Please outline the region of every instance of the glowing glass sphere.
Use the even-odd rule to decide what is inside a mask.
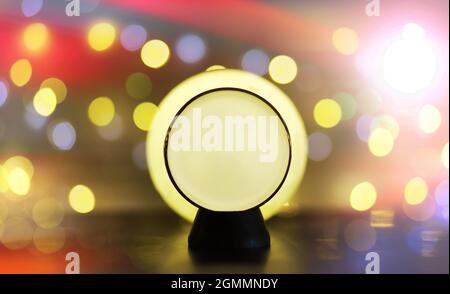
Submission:
[[[359,40],[358,36],[355,31],[349,28],[345,27],[341,27],[334,31],[332,37],[332,41],[333,45],[338,52],[344,55],[351,55],[355,53],[358,49],[359,45]]]
[[[91,48],[97,51],[104,51],[112,46],[116,38],[116,30],[112,24],[104,22],[101,22],[96,24],[91,27],[88,33],[88,42]]]
[[[115,107],[113,102],[110,98],[106,97],[98,97],[93,100],[90,104],[88,108],[88,116],[90,120],[94,125],[99,126],[105,126],[111,123],[114,117],[115,113]]]
[[[290,57],[285,55],[278,55],[271,60],[269,64],[269,69],[268,67],[270,77],[276,82],[280,84],[287,84],[291,82],[296,78],[298,70],[296,62]]]
[[[358,211],[365,211],[371,208],[375,204],[377,197],[377,193],[375,187],[371,183],[367,182],[362,182],[354,187],[351,193],[350,198],[350,204],[352,208]]]
[[[170,55],[170,50],[167,44],[161,40],[154,39],[156,40],[151,40],[144,44],[141,50],[141,59],[145,65],[151,68],[159,68],[166,64],[169,59]]]
[[[342,117],[342,112],[340,107],[338,103],[331,99],[323,99],[316,104],[314,108],[314,119],[318,125],[324,128],[331,128],[337,125],[340,121]]]
[[[274,121],[278,127],[279,135],[274,137],[278,147],[278,156],[274,162],[269,162],[273,169],[262,168],[257,155],[248,150],[227,153],[216,149],[218,142],[212,138],[217,128],[200,141],[192,140],[207,148],[195,155],[193,149],[179,152],[171,148],[178,145],[179,132],[182,122],[198,116],[198,109],[204,114],[211,114],[205,122],[215,124],[227,115],[248,113],[253,114],[273,114],[273,109],[257,97],[264,97],[280,114],[289,130],[292,156],[289,171],[283,183],[273,197],[261,206],[262,215],[267,218],[278,212],[295,193],[303,175],[307,159],[307,141],[303,123],[295,107],[287,96],[277,87],[259,76],[242,71],[229,69],[202,72],[181,83],[170,92],[159,105],[159,110],[152,123],[152,129],[147,136],[147,160],[151,177],[157,190],[168,205],[187,220],[192,221],[198,208],[193,203],[222,211],[236,211],[260,204],[262,199],[268,199],[274,186],[275,178],[279,179],[279,168],[285,166],[286,152],[285,144],[279,142],[287,142],[278,115],[274,115]],[[185,198],[176,188],[169,176],[169,171],[165,164],[165,142],[167,142],[167,158],[170,171],[183,188]],[[214,162],[222,162],[227,171],[221,169],[217,166],[211,166]],[[225,185],[221,182],[238,184],[243,182],[243,177],[249,180],[243,185]],[[172,128],[168,136],[168,130],[176,118],[177,130]],[[269,147],[258,150],[267,155],[271,154]],[[211,167],[210,173],[200,167],[203,163]],[[227,201],[225,195],[228,191],[234,201]],[[245,197],[238,198],[242,190],[248,191]],[[196,159],[189,161],[190,156],[183,156],[183,153],[193,155]],[[251,178],[251,174],[260,179],[258,182]],[[264,197],[254,191],[264,191]],[[187,116],[177,116],[179,111]],[[209,148],[213,148],[213,152],[205,152]],[[240,153],[251,153],[248,157]],[[239,101],[240,108],[233,101]],[[227,177],[219,176],[226,173]],[[195,164],[197,159],[201,164]],[[209,183],[203,179],[210,179]],[[251,187],[257,182],[257,186]],[[214,190],[214,194],[208,193]]]
[[[19,59],[11,66],[10,71],[10,76],[11,80],[16,86],[21,87],[27,84],[31,77],[32,73],[32,67],[30,62],[26,59]]]
[[[84,185],[77,185],[70,190],[69,195],[69,203],[72,209],[77,212],[83,214],[91,212],[95,207],[95,196],[91,189]]]

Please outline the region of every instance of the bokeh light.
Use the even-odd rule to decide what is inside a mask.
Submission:
[[[440,111],[434,106],[429,104],[422,107],[419,113],[419,125],[421,130],[425,133],[430,134],[435,132],[435,131],[439,129],[442,120]]]
[[[93,100],[90,104],[88,108],[88,116],[90,120],[94,125],[99,126],[105,126],[111,123],[114,117],[115,113],[115,107],[113,102],[110,98],[106,97],[98,97]]]
[[[341,109],[342,113],[342,120],[348,120],[352,119],[355,115],[357,110],[357,104],[355,99],[351,94],[343,92],[339,93],[334,96],[334,100],[338,103]]]
[[[318,125],[324,128],[331,128],[337,125],[340,121],[342,117],[342,113],[339,104],[335,101],[331,99],[323,99],[316,104],[314,108],[314,119]]]
[[[13,192],[15,194],[21,196],[27,195],[30,189],[30,182],[31,180],[29,176],[25,171],[25,170],[19,167],[14,167],[11,171],[7,173],[7,179],[9,190]]]
[[[19,59],[11,66],[10,71],[10,76],[11,80],[16,86],[21,87],[27,84],[29,81],[32,75],[32,67],[30,62],[26,59]]]
[[[202,38],[196,35],[192,34],[188,34],[183,36],[177,41],[176,46],[176,52],[179,58],[183,61],[187,63],[194,63],[200,61],[204,56],[206,52],[206,47],[205,43]]]
[[[131,74],[127,79],[126,84],[126,90],[129,95],[134,98],[140,99],[147,98],[150,94],[152,90],[152,83],[150,79],[146,74],[139,72]]]
[[[50,88],[54,93],[56,97],[57,101],[58,104],[62,102],[66,98],[67,94],[67,88],[65,84],[62,80],[52,77],[54,78],[49,78],[45,80],[41,83],[40,88]]]
[[[417,205],[423,202],[426,198],[428,194],[428,188],[427,184],[424,179],[423,179],[419,177],[414,177],[416,178],[411,179],[406,185],[404,189],[404,195],[406,203],[410,205]]]
[[[76,132],[74,128],[71,123],[66,121],[62,121],[55,124],[50,127],[48,131],[48,137],[53,146],[60,150],[66,151],[72,149],[76,141]]]
[[[385,209],[386,210],[371,210],[370,215],[370,226],[374,228],[389,228],[394,226],[394,216],[395,214],[393,210],[389,210]]]
[[[145,28],[140,25],[136,24],[132,24],[127,26],[122,30],[120,38],[120,41],[122,45],[126,50],[131,51],[135,51],[140,49],[143,45],[147,39],[147,32]]]
[[[20,168],[24,170],[27,174],[30,179],[33,177],[34,173],[34,168],[33,164],[30,159],[29,159],[24,156],[18,155],[10,157],[3,164],[4,171],[8,174],[9,173],[15,168]]]
[[[88,33],[88,42],[91,48],[97,51],[104,51],[112,46],[116,38],[116,30],[112,24],[104,22],[100,22],[93,25],[90,29]]]
[[[32,209],[32,216],[33,220],[36,224],[38,226],[45,229],[49,229],[54,228],[61,224],[63,220],[64,216],[64,207],[61,202],[53,198],[49,197],[45,197],[38,200],[34,205]]]
[[[378,128],[373,130],[370,135],[368,140],[368,144],[369,150],[374,156],[381,157],[387,156],[393,150],[395,141],[393,136],[390,131],[383,128]]]
[[[432,218],[436,211],[435,201],[431,201],[428,199],[424,199],[426,200],[417,205],[411,205],[406,202],[407,201],[403,202],[403,212],[404,212],[406,216],[415,221],[420,222],[424,222]]]
[[[119,139],[123,133],[124,129],[124,127],[123,120],[121,116],[116,114],[111,122],[111,123],[106,126],[96,128],[100,136],[104,139],[108,141],[113,141]]]
[[[441,158],[442,164],[443,164],[445,168],[449,169],[449,143],[447,142],[444,146],[441,152]]]
[[[7,202],[2,198],[0,198],[0,228],[4,223],[7,218],[8,218],[9,212],[9,206]],[[0,181],[0,190],[2,185]],[[1,228],[0,230],[0,239],[1,237]],[[0,168],[1,170],[1,165]],[[1,189],[0,191],[1,193]],[[0,176],[1,177],[1,174]],[[0,180],[1,182],[1,179]]]
[[[205,71],[211,71],[225,69],[225,67],[221,65],[211,65],[213,66],[209,66]]]
[[[148,102],[144,102],[136,106],[133,113],[133,120],[136,126],[140,129],[144,131],[146,131],[150,130],[151,124],[152,121],[158,109],[158,108],[155,104]]]
[[[373,117],[369,115],[363,114],[358,119],[356,125],[356,132],[359,139],[364,142],[368,142],[371,132],[371,126],[373,119]]]
[[[27,49],[31,51],[37,51],[43,49],[47,44],[49,37],[48,29],[47,28],[44,24],[40,23],[34,23],[26,27],[23,34],[23,38],[24,44]]]
[[[395,139],[399,136],[400,129],[399,125],[397,121],[393,116],[387,115],[380,115],[373,118],[373,119],[370,125],[370,131],[374,131],[376,129],[381,128],[386,130],[390,132],[393,138]]]
[[[439,183],[435,189],[434,194],[436,203],[440,206],[449,206],[449,181],[450,180],[446,179]]]
[[[402,39],[395,42],[388,48],[384,56],[383,65],[383,73],[385,81],[393,88],[405,93],[412,94],[424,89],[430,85],[436,73],[436,68],[437,58],[426,38],[424,29],[417,24],[411,23],[404,26],[403,31]]]
[[[151,40],[144,44],[141,50],[141,58],[144,64],[151,68],[159,68],[166,64],[169,59],[170,55],[170,50],[168,46],[164,41],[155,39],[156,40]]]
[[[11,216],[4,222],[3,227],[3,232],[1,238],[2,244],[7,248],[11,250],[17,250],[22,249],[28,246],[32,239],[33,230],[32,226],[29,221],[25,218],[21,216]]]
[[[316,161],[321,161],[326,159],[330,154],[332,150],[332,142],[328,135],[321,133],[317,132],[309,135],[308,140],[308,156],[311,160]]]
[[[377,238],[376,230],[370,226],[370,222],[365,220],[354,220],[347,225],[344,232],[344,238],[348,246],[354,250],[359,252],[363,252],[368,250],[374,246],[376,242]]]
[[[7,85],[5,81],[0,80],[0,107],[2,107],[5,103],[8,97],[8,89]]]
[[[296,62],[290,57],[285,55],[278,55],[271,60],[269,64],[269,69],[268,67],[270,77],[276,82],[280,84],[287,84],[291,82],[296,78],[298,70]]]
[[[42,116],[49,116],[53,113],[56,108],[57,103],[57,99],[55,94],[52,89],[48,88],[40,88],[36,93],[33,99],[33,105],[36,112]]]
[[[75,211],[83,214],[91,212],[95,207],[95,196],[92,190],[88,187],[84,185],[76,185],[70,190],[69,195],[69,203],[71,208]]]
[[[43,4],[43,0],[22,0],[21,7],[24,16],[29,17],[33,16],[39,13],[39,12],[42,8]]]
[[[33,235],[33,242],[36,249],[45,254],[50,254],[58,251],[64,246],[66,238],[66,234],[64,229],[59,227],[50,229],[42,228],[36,228]]]
[[[264,51],[257,49],[251,49],[244,54],[241,61],[241,65],[244,70],[254,73],[261,76],[265,75],[268,71],[269,57]]]
[[[4,193],[8,191],[9,187],[8,189],[7,174],[7,173],[4,167],[0,164],[0,193]]]
[[[340,53],[344,55],[352,55],[358,50],[359,46],[359,40],[358,36],[355,31],[349,28],[345,27],[341,27],[334,31],[332,37],[332,43],[336,50]]]
[[[371,208],[375,204],[377,197],[377,193],[375,188],[372,183],[366,182],[362,182],[355,186],[351,192],[350,197],[350,204],[352,208],[358,211],[365,211]]]
[[[48,119],[47,117],[41,116],[41,115],[37,113],[32,104],[32,103],[26,105],[24,113],[24,117],[25,121],[29,127],[35,130],[38,130],[42,128],[46,123]]]

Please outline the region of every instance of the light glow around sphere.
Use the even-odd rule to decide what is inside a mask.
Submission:
[[[69,195],[69,203],[71,208],[75,211],[82,214],[88,213],[92,211],[95,207],[95,196],[91,189],[84,185],[76,185],[70,190]]]
[[[11,66],[10,71],[10,76],[11,80],[16,86],[21,87],[22,87],[28,83],[32,75],[32,68],[31,64],[28,59],[19,59]]]
[[[38,90],[33,99],[33,105],[36,112],[42,116],[46,116],[45,117],[49,116],[53,113],[56,108],[57,103],[57,99],[55,94],[52,89],[48,88],[43,88]]]
[[[149,41],[145,43],[141,50],[141,59],[145,65],[151,68],[159,68],[166,64],[170,57],[170,50],[167,44],[161,40],[155,39]]]
[[[440,111],[434,106],[429,104],[422,107],[419,113],[419,124],[420,128],[424,133],[429,134],[433,133],[438,130],[441,124],[442,120],[441,114]]]
[[[404,26],[403,31],[402,38],[390,46],[385,53],[383,63],[383,76],[388,85],[397,90],[409,94],[413,94],[426,88],[430,85],[436,73],[437,61],[436,54],[426,38],[424,29],[416,24],[411,23]]]
[[[269,64],[269,69],[268,67],[270,77],[276,82],[280,84],[288,84],[292,82],[296,78],[298,70],[296,62],[290,57],[285,55],[278,55],[271,60]]]
[[[366,182],[362,182],[354,187],[351,192],[350,199],[350,204],[352,208],[358,211],[365,211],[371,208],[375,204],[377,197],[377,193],[375,188],[372,183]]]
[[[290,168],[284,183],[273,198],[261,206],[262,214],[266,219],[277,213],[294,195],[302,178],[307,163],[307,139],[302,120],[290,99],[277,87],[268,81],[256,75],[243,71],[231,69],[223,69],[201,73],[188,79],[177,86],[163,99],[159,106],[159,110],[152,123],[152,128],[147,137],[147,161],[151,177],[158,192],[169,207],[188,221],[193,221],[198,208],[180,195],[169,178],[165,164],[164,147],[167,131],[178,111],[190,100],[200,94],[218,88],[236,88],[249,91],[267,99],[279,112],[285,121],[291,135],[292,157]],[[233,113],[237,110],[242,111],[226,102],[229,96],[225,95],[222,103],[218,103],[218,107],[207,107],[208,111],[220,111]],[[234,207],[230,202],[227,207],[222,207],[218,210],[239,210],[245,206]],[[235,179],[243,169],[230,173]],[[218,185],[221,181],[213,181]],[[249,201],[244,199],[238,203]],[[235,186],[230,189],[237,189]],[[216,102],[221,99],[220,96]],[[266,108],[262,106],[261,110]]]
[[[112,24],[104,22],[94,24],[89,30],[88,35],[88,42],[91,48],[97,51],[102,51],[106,50],[112,46],[116,38],[116,29]]]
[[[23,38],[24,44],[27,49],[31,51],[37,51],[43,49],[47,44],[49,37],[48,29],[47,28],[44,24],[40,23],[35,23],[26,27],[23,34]]]

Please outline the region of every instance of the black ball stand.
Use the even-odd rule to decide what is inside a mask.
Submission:
[[[236,259],[243,261],[263,261],[267,254],[270,244],[270,236],[266,228],[260,209],[257,207],[245,211],[229,212],[221,212],[208,210],[203,208],[199,208],[192,227],[188,240],[190,253],[193,258],[198,261],[218,261],[216,260],[230,261]]]

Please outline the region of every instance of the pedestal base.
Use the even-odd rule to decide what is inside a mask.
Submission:
[[[203,209],[199,209],[193,224],[188,241],[191,255],[198,260],[224,259],[241,258],[260,261],[266,254],[270,245],[270,236],[265,226],[264,219],[258,207],[250,210],[235,212],[219,212]]]

